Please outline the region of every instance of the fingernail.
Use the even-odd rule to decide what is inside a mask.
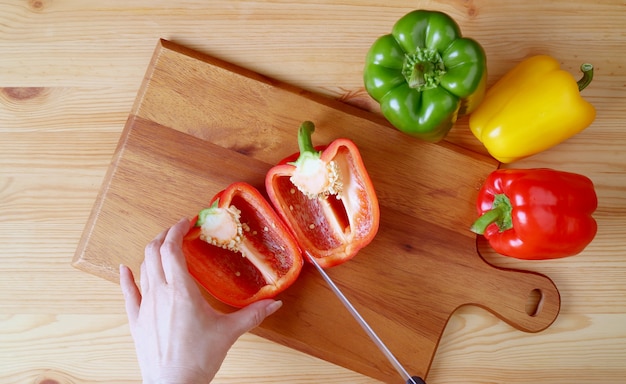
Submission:
[[[268,316],[274,313],[280,308],[282,307],[283,303],[281,300],[276,300],[267,306],[266,310]]]

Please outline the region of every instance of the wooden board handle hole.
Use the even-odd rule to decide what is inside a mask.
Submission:
[[[539,289],[533,289],[529,294],[526,303],[526,312],[529,316],[534,317],[539,315],[543,306],[544,298],[543,292]]]

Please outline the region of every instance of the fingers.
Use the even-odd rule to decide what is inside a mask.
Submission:
[[[141,295],[137,286],[135,283],[132,271],[124,265],[120,265],[120,284],[124,298],[126,312],[131,326],[133,326],[138,316],[141,299]]]
[[[189,230],[191,225],[189,220],[183,218],[168,231],[166,236],[160,249],[162,265],[166,281],[170,283],[174,281],[178,278],[186,278],[189,274],[185,257],[182,250],[183,239]]]
[[[161,257],[161,253],[160,249],[167,234],[167,230],[162,232],[145,247],[145,257],[142,266],[142,272],[141,277],[143,290],[143,280],[146,279],[146,283],[148,287],[153,283],[157,284],[165,281]]]
[[[282,305],[282,301],[277,301],[269,299],[265,299],[254,303],[226,316],[226,320],[229,324],[229,328],[232,330],[234,339],[236,339],[243,334],[260,325],[264,319],[276,312]]]
[[[141,292],[145,293],[148,291],[149,287],[148,276],[146,268],[146,264],[144,260],[142,263],[140,267],[140,280]]]

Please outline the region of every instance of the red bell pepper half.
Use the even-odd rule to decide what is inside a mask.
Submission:
[[[238,182],[231,185],[215,196],[210,207],[201,211],[196,219],[196,223],[183,239],[183,251],[187,259],[190,272],[199,283],[218,300],[235,307],[242,307],[259,300],[273,297],[287,288],[295,281],[301,270],[303,261],[298,245],[288,229],[258,190],[246,183]]]
[[[322,267],[328,268],[349,260],[361,249],[371,242],[377,232],[379,224],[379,208],[375,190],[364,165],[357,147],[352,141],[344,138],[334,140],[323,149],[313,147],[311,136],[315,128],[313,122],[307,121],[300,126],[298,136],[299,152],[270,169],[266,176],[266,191],[277,212],[293,233],[303,250],[309,251]]]
[[[523,259],[549,259],[566,257],[580,253],[595,237],[597,230],[597,224],[592,215],[598,203],[593,183],[590,179],[582,175],[543,168],[522,170],[506,169],[494,171],[490,174],[479,192],[477,203],[477,211],[481,215],[472,227],[472,231],[485,236],[494,250],[503,255]]]

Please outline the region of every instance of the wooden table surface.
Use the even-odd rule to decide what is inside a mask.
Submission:
[[[530,334],[515,330],[482,309],[462,307],[450,319],[427,379],[429,383],[626,383],[626,37],[626,3],[615,0],[527,1],[523,2],[479,1],[295,1],[250,2],[242,1],[143,1],[13,0],[0,3],[0,383],[137,383],[141,380],[118,286],[72,268],[70,263],[158,39],[165,38],[285,82],[375,111],[375,104],[363,91],[362,70],[365,53],[376,37],[389,31],[394,21],[416,7],[446,11],[458,21],[464,33],[480,41],[488,54],[489,84],[493,84],[510,67],[531,54],[550,53],[577,77],[581,62],[592,62],[596,69],[595,78],[583,94],[599,111],[595,122],[587,130],[556,147],[509,167],[549,167],[585,174],[595,182],[600,203],[595,216],[600,227],[597,237],[582,254],[562,260],[527,262],[497,256],[480,240],[478,248],[493,265],[537,271],[552,278],[561,292],[561,312],[555,323],[542,333]],[[216,378],[215,383],[371,383],[372,379],[246,333],[234,346]],[[477,151],[485,151],[468,130],[466,119],[461,119],[447,140]]]

